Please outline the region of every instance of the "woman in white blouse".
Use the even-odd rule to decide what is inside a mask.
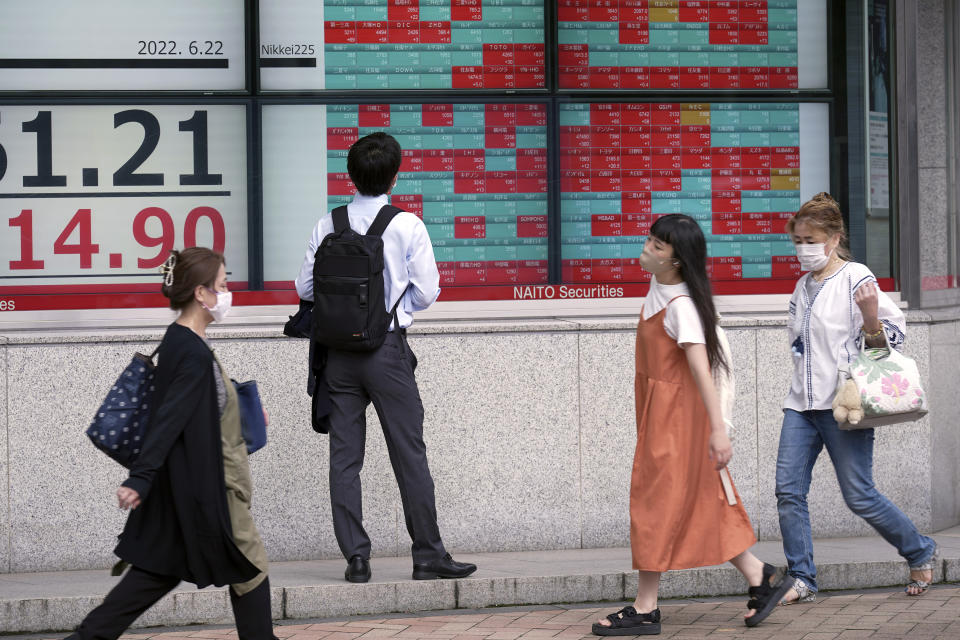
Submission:
[[[885,335],[891,346],[898,349],[903,345],[906,325],[903,313],[877,286],[877,280],[867,266],[851,261],[839,205],[827,193],[820,193],[802,206],[787,225],[803,270],[808,272],[799,279],[789,304],[789,336],[794,362],[792,385],[785,401],[776,472],[776,489],[780,527],[789,574],[795,578],[794,586],[783,599],[782,604],[815,601],[817,586],[807,497],[814,465],[824,445],[830,455],[846,505],[876,529],[908,561],[911,581],[905,589],[909,595],[921,595],[928,588],[937,551],[936,541],[920,534],[908,517],[876,489],[872,476],[874,429],[840,430],[832,414],[832,402],[836,391],[838,367],[850,363],[857,355],[864,339],[868,347],[885,347]]]

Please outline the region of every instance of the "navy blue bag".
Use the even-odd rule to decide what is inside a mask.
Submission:
[[[155,366],[153,360],[156,350],[149,356],[137,352],[118,378],[97,412],[86,433],[94,445],[120,464],[129,469],[139,455],[148,424],[154,385]]]
[[[251,454],[266,445],[267,441],[266,424],[256,381],[239,382],[232,380],[237,393],[239,410],[241,421],[242,435],[247,445],[247,453]]]

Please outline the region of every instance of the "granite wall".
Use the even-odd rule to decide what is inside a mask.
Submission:
[[[952,321],[930,325],[930,371],[937,373],[930,378],[930,393],[931,411],[936,418],[937,429],[931,431],[931,445],[930,472],[932,479],[932,528],[936,530],[948,527],[960,520],[960,427],[960,404],[957,400],[956,368],[960,358],[960,322]]]
[[[948,142],[946,117],[947,92],[951,86],[946,75],[945,8],[942,0],[923,0],[917,4],[916,55],[917,109],[917,168],[919,187],[917,209],[920,219],[919,232],[921,288],[927,291],[953,288],[947,278],[955,274],[955,258],[951,257],[956,232],[950,218],[956,216],[957,212],[948,212],[947,188],[959,188],[948,180]]]
[[[635,438],[632,383],[634,319],[575,319],[417,323],[408,338],[420,361],[417,374],[426,413],[425,437],[436,486],[441,531],[450,550],[471,552],[624,546],[628,544],[628,488]],[[124,519],[112,496],[125,471],[88,443],[83,432],[110,384],[135,351],[152,350],[161,332],[132,331],[120,336],[106,332],[62,333],[10,332],[0,343],[0,573],[105,567],[114,561],[111,551]],[[271,420],[269,445],[250,458],[255,482],[254,514],[272,560],[338,557],[329,514],[327,438],[311,431],[305,385],[306,343],[281,337],[279,326],[211,330],[214,348],[234,379],[256,379]],[[935,410],[922,422],[878,430],[874,472],[879,486],[926,532],[958,522],[956,404],[950,383],[960,372],[960,321],[934,323],[924,314],[912,312],[907,351],[920,361]],[[779,538],[774,490],[774,470],[783,399],[792,366],[782,318],[726,318],[739,385],[732,474],[760,539]],[[407,555],[409,545],[399,498],[375,413],[369,411],[367,425],[367,454],[363,473],[364,513],[375,555]],[[815,470],[810,502],[815,537],[870,535],[870,528],[844,508],[828,456],[823,455]]]
[[[907,19],[901,22],[903,32],[898,43],[900,64],[904,65],[905,73],[896,76],[898,102],[916,107],[915,135],[898,136],[896,178],[900,183],[900,234],[911,248],[905,253],[901,240],[900,257],[908,256],[900,269],[900,286],[914,308],[954,307],[960,303],[960,251],[960,124],[960,34],[958,30],[960,6],[950,0],[898,0],[895,11]],[[909,135],[913,123],[901,117],[898,124]],[[915,179],[916,196],[911,195]],[[910,106],[900,110],[908,114]]]

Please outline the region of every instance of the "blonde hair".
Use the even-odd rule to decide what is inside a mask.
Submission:
[[[851,260],[847,233],[839,205],[828,192],[820,192],[803,204],[795,215],[787,223],[786,232],[792,234],[796,225],[800,223],[806,224],[825,233],[830,237],[840,235],[840,242],[836,250],[838,256],[845,260]]]

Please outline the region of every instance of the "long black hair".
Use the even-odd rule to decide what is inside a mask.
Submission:
[[[716,329],[717,322],[711,287],[706,268],[706,240],[699,225],[692,217],[682,214],[670,214],[657,219],[652,226],[650,235],[672,246],[673,252],[673,260],[677,263],[680,275],[686,284],[703,326],[707,353],[711,369],[729,371],[730,364],[726,360],[721,349]]]

